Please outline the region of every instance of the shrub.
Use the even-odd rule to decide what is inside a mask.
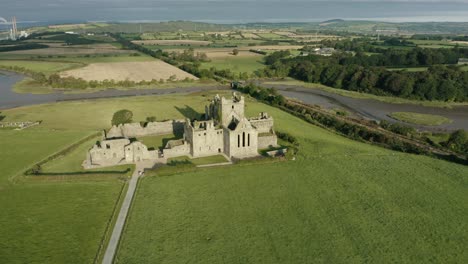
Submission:
[[[155,116],[151,116],[146,118],[146,122],[156,122],[156,120],[157,120]]]

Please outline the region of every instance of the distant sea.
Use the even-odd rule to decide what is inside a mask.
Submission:
[[[393,1],[347,1],[343,0],[325,1],[290,0],[260,0],[254,1],[236,0],[157,0],[151,1],[145,0],[123,1],[62,1],[43,0],[39,1],[33,1],[27,6],[3,4],[0,10],[0,16],[8,18],[14,15],[21,21],[27,21],[39,23],[72,23],[88,21],[141,22],[150,22],[184,20],[226,24],[231,24],[255,22],[317,22],[332,19],[361,20],[374,20],[392,22],[426,22],[430,21],[445,22],[468,22],[468,2],[430,1],[425,2]],[[25,26],[32,23],[20,23]],[[48,1],[55,4],[46,4]]]

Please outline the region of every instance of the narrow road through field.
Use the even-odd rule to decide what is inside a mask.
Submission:
[[[145,168],[152,168],[154,164],[144,163],[138,163],[129,183],[128,189],[121,208],[116,222],[108,245],[102,262],[104,264],[112,264],[115,256],[120,239],[128,214],[129,209],[135,193],[138,181],[140,177],[140,172],[143,172]]]

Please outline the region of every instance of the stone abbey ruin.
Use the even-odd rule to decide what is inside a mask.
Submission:
[[[259,150],[277,146],[277,138],[274,128],[273,118],[264,113],[260,113],[257,117],[245,118],[245,98],[234,93],[230,100],[216,95],[209,105],[205,106],[205,114],[203,120],[174,120],[162,122],[150,122],[143,126],[139,123],[124,124],[112,127],[105,135],[104,139],[96,144],[89,151],[83,166],[88,168],[102,166],[109,166],[147,161],[164,162],[169,158],[184,156],[194,158],[218,155],[223,155],[229,159],[239,159],[258,156]],[[137,140],[138,137],[164,135],[170,134],[183,134],[182,139],[170,140],[162,150],[156,149],[152,150]]]

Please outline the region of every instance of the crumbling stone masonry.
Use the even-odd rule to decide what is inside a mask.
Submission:
[[[277,146],[277,138],[274,128],[274,119],[265,113],[261,113],[255,118],[245,118],[245,98],[234,93],[231,99],[216,96],[209,105],[205,107],[205,120],[176,120],[161,122],[151,122],[144,126],[138,123],[113,126],[106,135],[104,140],[95,146],[89,151],[87,159],[84,163],[84,167],[101,166],[108,166],[150,160],[164,159],[181,156],[202,157],[222,154],[230,158],[235,158],[239,159],[257,156],[258,150]],[[150,150],[143,144],[135,139],[141,136],[173,134],[179,134],[183,131],[183,135],[181,139],[169,141],[163,150]]]

